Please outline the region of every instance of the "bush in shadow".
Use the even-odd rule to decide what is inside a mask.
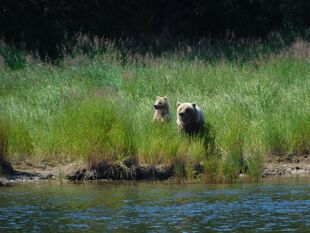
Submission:
[[[5,120],[0,119],[0,174],[6,175],[14,173],[14,171],[11,165],[6,159],[7,154],[8,150],[8,132],[9,128],[7,122],[5,122]]]

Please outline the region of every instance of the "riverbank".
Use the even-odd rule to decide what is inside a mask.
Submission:
[[[310,175],[310,156],[307,152],[307,154],[290,154],[279,156],[271,155],[267,157],[267,160],[264,166],[263,176],[275,176],[273,175],[282,176],[291,176],[297,175],[295,176],[302,175]]]
[[[137,181],[142,180],[167,180],[174,182],[177,177],[175,177],[176,172],[174,166],[160,165],[152,166],[147,164],[139,165],[134,165],[125,168],[120,166],[103,164],[96,167],[90,168],[80,163],[70,163],[65,165],[61,164],[54,164],[42,163],[36,164],[23,162],[13,164],[14,169],[14,173],[0,179],[0,185],[5,186],[18,183],[38,182],[47,181],[81,181],[85,182],[89,181],[112,180],[133,180]],[[297,155],[288,154],[279,156],[274,155],[270,155],[264,165],[262,173],[262,178],[276,176],[310,176],[310,158],[309,154]],[[187,182],[207,182],[203,178],[202,167],[197,164],[193,169],[195,176],[190,179],[187,179]],[[237,176],[234,181],[245,179],[247,175],[240,173],[238,178]],[[221,182],[225,182],[223,179]]]

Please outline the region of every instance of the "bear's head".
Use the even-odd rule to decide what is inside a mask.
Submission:
[[[162,97],[161,96],[157,96],[156,99],[154,106],[155,109],[158,110],[168,110],[169,106],[168,104],[168,100],[166,96]]]
[[[195,121],[196,117],[196,103],[179,103],[178,101],[177,106],[177,118],[185,125]]]

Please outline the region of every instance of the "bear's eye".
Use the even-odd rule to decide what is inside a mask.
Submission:
[[[187,109],[184,111],[188,113],[190,110],[191,109]]]

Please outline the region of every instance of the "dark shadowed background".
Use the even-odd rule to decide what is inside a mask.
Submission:
[[[279,31],[290,36],[293,32],[303,33],[310,24],[309,14],[310,10],[310,0],[204,0],[194,0],[190,1],[180,0],[83,0],[76,1],[65,0],[0,0],[0,35],[6,44],[10,44],[16,47],[38,52],[41,57],[58,58],[63,52],[64,48],[69,49],[73,46],[79,33],[87,34],[91,37],[96,36],[105,37],[111,39],[132,38],[143,43],[147,43],[155,38],[173,40],[181,39],[193,40],[203,37],[210,37],[220,39],[228,35],[234,38],[263,38],[272,31]]]

